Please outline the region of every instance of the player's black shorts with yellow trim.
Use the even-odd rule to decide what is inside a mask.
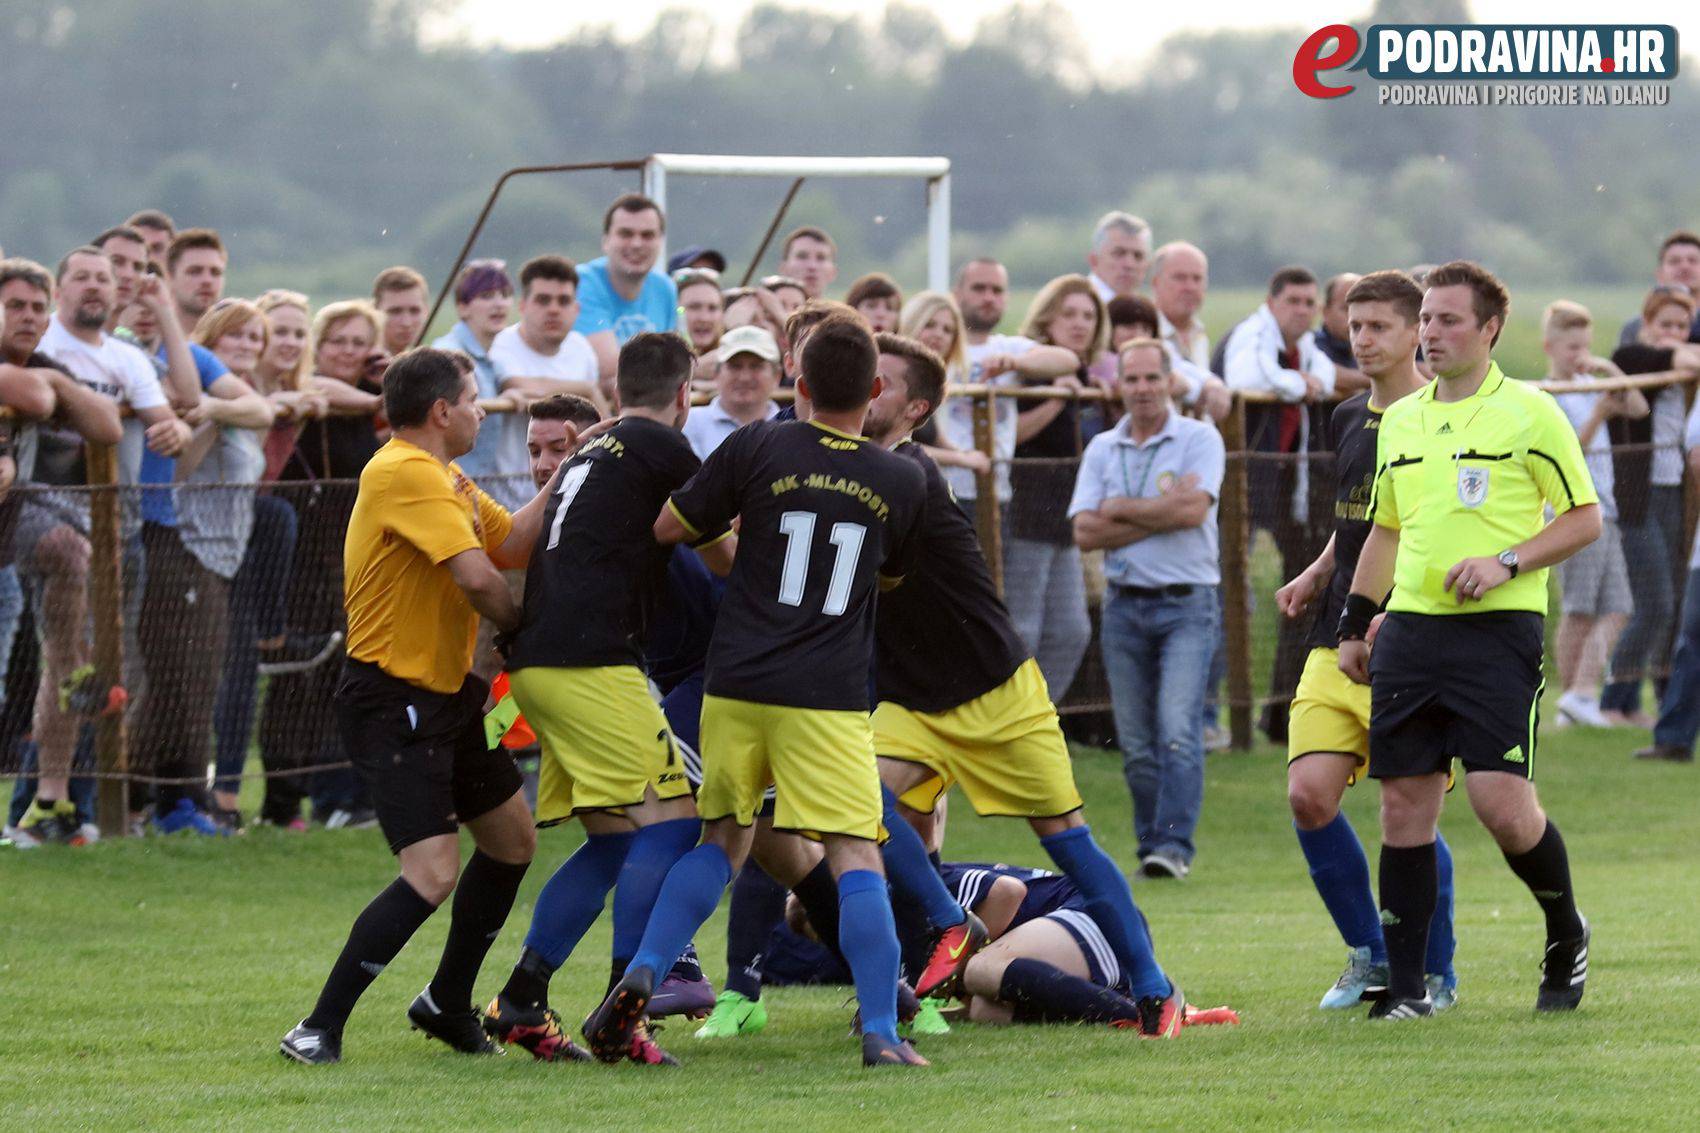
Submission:
[[[1409,777],[1448,770],[1450,757],[1457,757],[1467,771],[1492,770],[1533,778],[1539,705],[1543,688],[1544,618],[1532,611],[1498,611],[1444,616],[1390,611],[1379,632],[1371,655],[1370,776],[1376,778]]]
[[[356,770],[369,789],[380,826],[393,853],[429,837],[455,833],[459,824],[475,819],[501,805],[521,789],[522,777],[506,749],[487,745],[482,716],[489,685],[471,674],[454,694],[435,693],[390,675],[374,664],[347,659],[335,697],[339,734]]]

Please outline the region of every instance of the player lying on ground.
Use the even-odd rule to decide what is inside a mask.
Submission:
[[[1373,387],[1341,403],[1332,414],[1329,447],[1335,454],[1336,497],[1334,531],[1322,554],[1304,571],[1276,592],[1277,607],[1294,620],[1315,608],[1308,655],[1291,709],[1288,739],[1288,796],[1297,836],[1317,890],[1350,951],[1347,968],[1320,1001],[1323,1009],[1346,1009],[1386,991],[1387,952],[1363,846],[1340,805],[1345,790],[1357,781],[1369,764],[1370,688],[1349,680],[1339,669],[1338,623],[1369,528],[1368,504],[1376,474],[1376,443],[1384,410],[1427,384],[1415,365],[1421,289],[1402,271],[1380,271],[1360,278],[1346,295],[1353,356]],[[1435,843],[1438,891],[1424,966],[1426,984],[1437,1010],[1455,1003],[1452,855],[1438,832]]]

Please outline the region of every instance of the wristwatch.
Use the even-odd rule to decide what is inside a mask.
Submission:
[[[1498,554],[1497,561],[1508,570],[1511,578],[1516,578],[1519,572],[1519,557],[1515,549],[1507,549]]]

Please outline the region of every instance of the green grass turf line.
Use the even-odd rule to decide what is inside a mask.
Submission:
[[[1460,1005],[1428,1022],[1370,1027],[1359,1013],[1320,1013],[1315,1004],[1342,967],[1345,952],[1311,887],[1285,811],[1282,763],[1273,751],[1212,757],[1196,871],[1186,883],[1135,882],[1164,962],[1197,1005],[1234,1004],[1244,1026],[1196,1029],[1167,1044],[1094,1027],[959,1028],[922,1044],[932,1071],[868,1075],[859,1068],[842,989],[771,989],[767,1032],[749,1039],[697,1044],[679,1023],[661,1037],[687,1064],[674,1072],[459,1057],[407,1030],[403,1010],[431,975],[448,919],[440,913],[374,985],[349,1024],[343,1065],[322,1071],[284,1063],[276,1040],[306,1012],[355,912],[393,873],[378,832],[253,832],[232,841],[148,838],[75,851],[0,851],[0,1110],[15,1128],[490,1129],[514,1128],[902,1130],[1356,1128],[1395,1129],[1692,1128],[1700,1039],[1700,935],[1694,928],[1693,846],[1700,844],[1700,784],[1691,768],[1631,763],[1632,733],[1571,731],[1544,740],[1541,789],[1572,850],[1577,888],[1595,933],[1584,1009],[1569,1018],[1532,1017],[1542,926],[1536,908],[1455,791],[1443,821],[1457,857]],[[1128,803],[1114,756],[1081,750],[1078,772],[1098,837],[1124,865],[1131,864]],[[950,827],[949,856],[1048,864],[1023,823],[975,818],[959,798]],[[538,886],[578,840],[577,829],[544,831],[540,859],[477,987],[481,998],[493,995],[520,945]],[[604,919],[555,982],[555,1002],[574,1031],[605,983],[608,935]],[[724,974],[724,906],[697,940],[716,985]],[[1349,794],[1348,811],[1375,855],[1375,791],[1365,784]]]

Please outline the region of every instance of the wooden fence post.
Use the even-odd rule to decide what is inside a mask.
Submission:
[[[1230,739],[1235,749],[1246,750],[1252,745],[1251,630],[1248,602],[1249,540],[1248,474],[1245,447],[1245,404],[1237,396],[1228,417],[1220,424],[1227,457],[1219,509],[1221,580],[1223,600],[1223,629],[1226,657]]]
[[[100,681],[107,685],[123,683],[123,623],[121,506],[116,446],[92,444],[86,445],[91,517],[90,562],[88,581],[89,607],[93,625],[94,662]],[[96,730],[97,767],[104,777],[98,783],[97,822],[103,837],[123,837],[128,831],[129,781],[119,776],[128,770],[128,753],[123,710],[99,717]]]
[[[988,389],[973,393],[973,417],[975,448],[989,458],[988,472],[977,474],[976,519],[981,545],[999,597],[1004,594],[1004,582],[1000,506],[997,496],[995,437],[996,398]]]

